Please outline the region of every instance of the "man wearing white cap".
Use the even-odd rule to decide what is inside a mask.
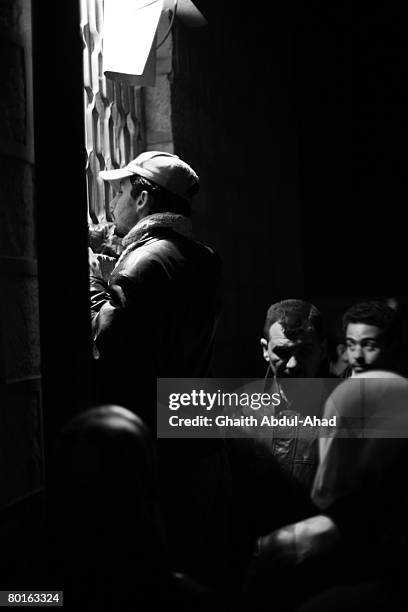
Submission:
[[[177,156],[165,152],[150,151],[141,154],[124,168],[100,172],[101,178],[110,182],[116,190],[116,195],[109,205],[116,234],[121,237],[124,249],[108,279],[103,279],[97,256],[91,253],[90,258],[94,353],[97,359],[97,401],[118,403],[141,413],[150,426],[154,425],[156,377],[202,377],[208,375],[220,302],[220,264],[218,256],[208,247],[193,240],[190,216],[192,198],[199,188],[198,176],[191,167]],[[151,405],[141,406],[143,400]]]
[[[220,260],[211,248],[192,240],[191,201],[199,186],[199,179],[191,167],[175,155],[154,151],[143,153],[124,168],[100,173],[101,178],[112,183],[117,192],[110,206],[116,234],[122,237],[123,251],[109,277],[103,280],[96,256],[91,253],[91,291],[95,369],[94,402],[121,405],[136,412],[156,435],[156,378],[192,378],[209,376],[215,331],[220,307],[221,279]],[[161,492],[167,534],[174,557],[174,567],[206,582],[216,580],[222,573],[215,560],[224,563],[229,474],[223,440],[158,440]]]

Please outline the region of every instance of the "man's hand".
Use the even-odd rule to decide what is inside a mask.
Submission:
[[[116,258],[101,254],[95,254],[89,246],[88,255],[89,253],[89,274],[94,277],[101,278],[105,281],[108,282],[110,276],[117,262]]]
[[[339,543],[340,538],[339,533],[335,524],[328,516],[322,515],[317,515],[294,524],[283,527],[266,536],[259,538],[258,545],[257,556],[277,561],[284,562],[289,565],[297,565],[311,557],[330,555],[336,548]]]
[[[88,252],[89,270],[89,275],[94,277],[103,278],[100,263],[98,257],[92,250],[89,246],[88,248]]]
[[[104,222],[96,225],[89,226],[88,231],[88,243],[94,253],[107,255],[111,257],[119,257],[123,250],[122,239],[115,234],[115,225],[111,222]]]
[[[109,224],[99,224],[88,227],[88,237],[89,245],[94,253],[98,253],[102,252],[103,247],[109,231]]]

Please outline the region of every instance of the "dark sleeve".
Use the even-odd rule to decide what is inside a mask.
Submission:
[[[96,277],[91,277],[91,308],[93,323],[93,338],[101,352],[108,349],[121,352],[125,346],[133,345],[138,338],[143,339],[147,336],[146,325],[153,316],[158,303],[164,292],[167,277],[160,263],[152,258],[145,257],[136,261],[130,266],[125,267],[118,273],[112,275],[109,284]],[[153,330],[149,330],[150,335]]]
[[[136,266],[114,275],[108,285],[101,279],[91,278],[91,297],[92,331],[95,357],[93,381],[93,393],[94,401],[119,403],[142,414],[146,407],[141,404],[152,398],[156,382],[155,378],[157,357],[162,348],[158,344],[156,323],[159,304],[163,302],[163,294],[166,284],[166,276],[159,262],[146,260],[137,262]],[[149,391],[147,395],[143,393],[148,387]]]

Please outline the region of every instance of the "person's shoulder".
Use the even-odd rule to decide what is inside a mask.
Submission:
[[[221,267],[221,259],[219,255],[215,249],[207,244],[206,243],[194,240],[191,240],[198,254],[200,254],[201,258],[207,262],[211,262],[212,265],[219,268]]]
[[[201,276],[217,278],[221,275],[221,260],[217,253],[210,247],[202,243],[183,236],[175,236],[171,234],[152,236],[123,253],[122,257],[117,266],[115,271],[117,275],[124,276],[133,280],[155,280],[163,277],[167,279],[172,278],[177,275],[179,270],[193,269]]]
[[[203,242],[197,240],[191,236],[187,236],[171,232],[154,243],[151,244],[152,249],[159,251],[162,249],[162,253],[172,257],[176,256],[182,260],[189,262],[195,265],[201,266],[205,269],[209,269],[216,270],[221,268],[221,259],[215,249]]]
[[[118,263],[115,270],[116,276],[120,276],[128,278],[132,280],[139,280],[151,277],[156,276],[162,272],[162,267],[161,259],[163,244],[160,245],[161,240],[152,240],[144,243],[135,248],[131,249],[123,254],[121,259]]]

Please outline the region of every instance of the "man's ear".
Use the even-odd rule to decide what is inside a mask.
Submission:
[[[266,362],[268,362],[270,361],[268,349],[268,342],[265,338],[261,338],[260,342],[262,349],[263,357]]]
[[[139,194],[136,200],[136,205],[138,212],[142,214],[144,216],[148,215],[150,213],[151,203],[151,196],[148,192],[147,190],[142,190]]]
[[[345,352],[346,352],[347,348],[346,344],[342,343],[338,343],[336,347],[336,354],[338,358],[342,357]]]

